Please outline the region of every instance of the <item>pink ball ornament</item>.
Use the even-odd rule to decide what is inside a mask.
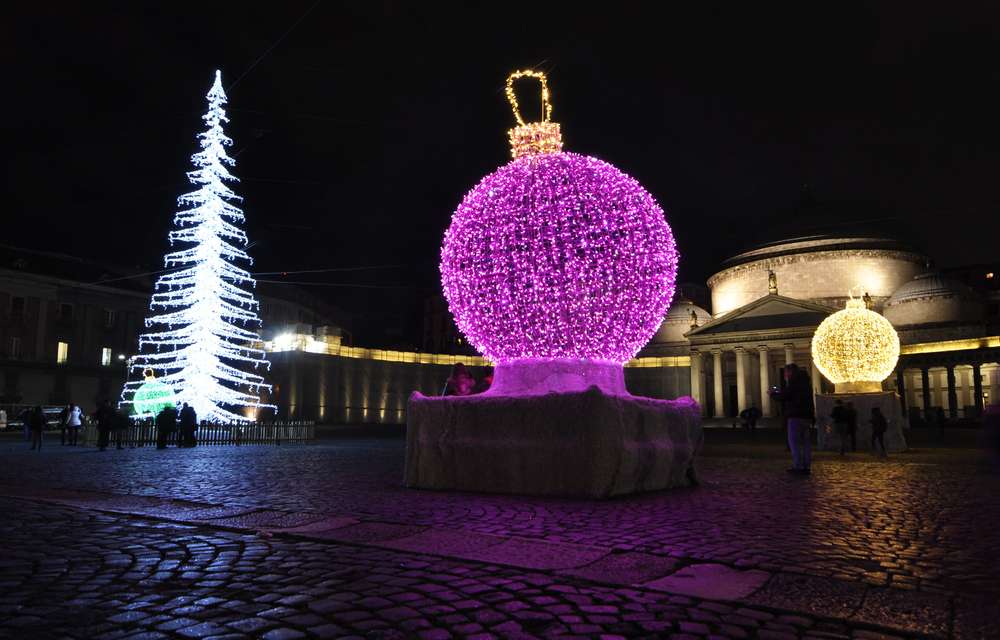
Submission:
[[[674,292],[678,255],[672,233],[656,200],[635,180],[608,163],[595,158],[562,151],[557,124],[547,122],[524,124],[512,99],[520,126],[510,132],[516,158],[484,179],[467,194],[455,212],[444,239],[440,265],[444,294],[459,329],[486,358],[500,365],[529,361],[571,360],[620,365],[634,357],[656,331],[667,312]],[[543,78],[543,113],[548,113],[548,92]]]

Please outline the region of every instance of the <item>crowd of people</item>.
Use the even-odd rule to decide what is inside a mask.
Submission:
[[[170,406],[163,407],[155,417],[157,436],[157,448],[166,448],[171,435],[177,433],[177,447],[192,447],[196,445],[197,415],[193,407],[184,402],[180,409]],[[105,451],[112,444],[119,450],[124,449],[127,442],[130,419],[126,412],[105,400],[90,417],[97,430],[99,451]],[[80,442],[80,431],[84,425],[84,414],[78,405],[69,402],[59,413],[57,420],[60,433],[60,445],[65,446],[77,446]],[[25,440],[31,442],[31,450],[41,451],[44,432],[48,425],[48,419],[42,406],[28,407],[17,416],[23,424]],[[2,421],[6,427],[7,417],[5,411],[0,410],[3,414]]]

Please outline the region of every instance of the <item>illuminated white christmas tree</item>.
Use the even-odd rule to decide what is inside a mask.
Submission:
[[[262,376],[245,370],[268,364],[259,345],[258,303],[249,289],[256,285],[249,272],[235,265],[237,261],[253,262],[243,248],[247,245],[247,235],[238,225],[245,220],[242,211],[232,203],[242,200],[225,183],[238,181],[226,168],[235,164],[224,149],[233,142],[224,132],[226,96],[217,70],[215,81],[207,95],[208,111],[203,117],[208,129],[198,135],[201,151],[191,156],[195,169],[186,174],[196,190],[178,197],[179,210],[174,219],[175,229],[169,233],[170,244],[183,243],[187,247],[165,255],[165,268],[172,270],[159,278],[149,307],[156,314],[146,319],[146,327],[157,329],[139,337],[139,355],[133,359],[129,370],[152,369],[157,375],[157,381],[173,389],[178,402],[185,402],[194,407],[199,419],[213,422],[246,421],[248,416],[232,411],[239,407],[261,408],[260,389],[270,389]],[[142,381],[127,382],[123,394],[123,403],[129,403]]]

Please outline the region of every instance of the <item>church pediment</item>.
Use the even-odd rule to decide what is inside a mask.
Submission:
[[[789,298],[775,294],[770,294],[745,305],[690,331],[686,335],[689,339],[716,335],[726,333],[740,333],[761,332],[802,328],[814,328],[836,310],[826,306],[806,301]]]

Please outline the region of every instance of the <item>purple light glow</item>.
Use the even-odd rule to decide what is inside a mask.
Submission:
[[[486,358],[501,365],[522,360],[582,360],[621,364],[632,358],[648,342],[663,320],[673,297],[678,255],[672,233],[657,202],[637,181],[601,160],[570,152],[540,154],[516,159],[488,176],[468,193],[456,211],[443,242],[441,266],[443,290],[459,329]]]

